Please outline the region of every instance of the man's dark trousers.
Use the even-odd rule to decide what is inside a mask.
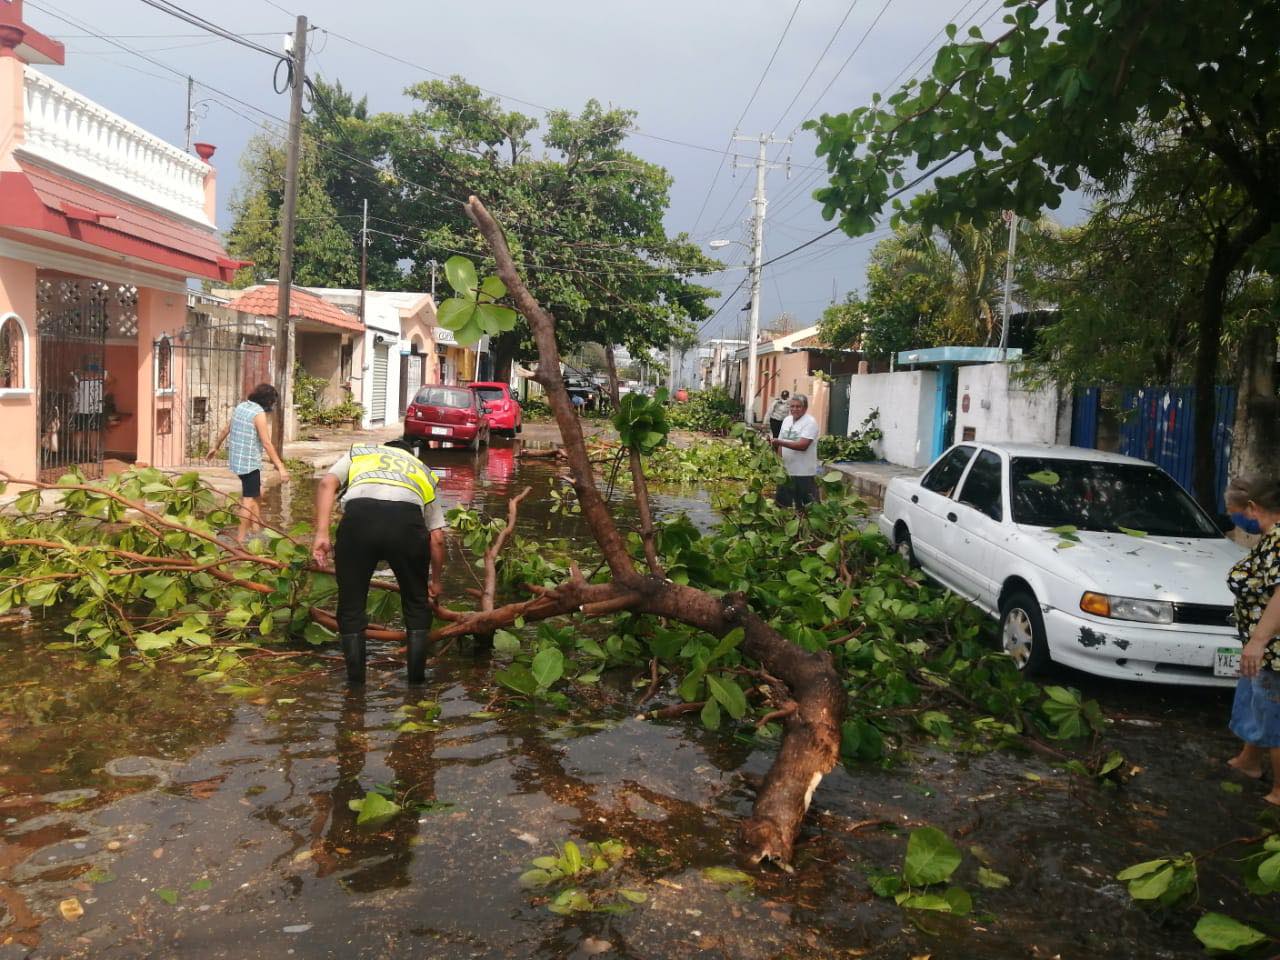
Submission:
[[[371,578],[379,562],[386,560],[399,583],[403,619],[406,630],[429,630],[431,623],[427,589],[429,566],[428,536],[421,506],[412,503],[359,498],[347,501],[337,532],[335,566],[338,589],[338,622],[340,634],[357,634],[368,626],[366,608]]]

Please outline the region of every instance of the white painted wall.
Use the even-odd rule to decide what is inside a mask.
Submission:
[[[871,410],[879,409],[879,425],[885,437],[876,444],[876,451],[885,460],[891,463],[916,468],[927,466],[931,459],[937,373],[931,369],[888,373],[853,375],[850,380],[849,431],[857,430]]]
[[[382,419],[384,426],[391,426],[399,422],[398,406],[400,371],[400,321],[398,308],[392,305],[377,302],[371,297],[366,300],[366,324],[363,367],[356,374],[362,378],[359,396],[365,411],[361,427],[369,429],[375,420]],[[382,337],[388,352],[388,361],[385,405],[382,411],[372,410],[373,376],[373,365],[375,341],[378,336]]]
[[[976,441],[1039,443],[1069,443],[1071,397],[1054,384],[1030,390],[1016,378],[1017,365],[994,363],[959,367],[957,371],[957,396],[955,441],[965,439],[965,427],[972,427]],[[1064,419],[1067,437],[1060,438]],[[966,394],[969,401],[969,411],[964,410]]]

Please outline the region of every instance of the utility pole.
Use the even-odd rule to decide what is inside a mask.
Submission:
[[[359,279],[360,285],[359,316],[362,324],[366,322],[367,263],[368,255],[368,201],[364,198],[361,237],[361,254]]]
[[[434,259],[432,259],[427,262],[431,270],[431,295],[433,302],[435,302],[436,292],[438,262]]]
[[[1009,226],[1009,236],[1006,265],[1004,287],[1002,318],[1002,326],[1000,338],[1000,352],[1002,363],[1007,357],[1007,347],[1011,305],[1011,288],[1013,279],[1018,223],[1018,216],[1014,211],[1005,210],[1002,217]]]
[[[759,322],[762,253],[763,249],[763,231],[766,207],[765,180],[767,171],[772,168],[781,168],[784,164],[768,162],[766,154],[767,147],[774,143],[790,144],[791,140],[777,140],[771,135],[762,133],[758,139],[758,154],[755,162],[756,176],[756,188],[753,200],[754,209],[753,226],[753,246],[751,272],[750,315],[748,343],[748,362],[744,416],[745,423],[750,427],[755,425],[754,403],[757,386],[757,346]],[[749,142],[755,138],[735,136],[734,141]],[[735,170],[740,164],[736,156],[733,161]],[[785,165],[789,172],[789,161]]]
[[[194,123],[194,78],[188,75],[187,86],[187,109],[185,129],[185,149],[190,154],[192,147]]]
[[[674,339],[669,345],[668,368],[668,390],[673,395],[676,388],[676,349]]]
[[[305,84],[305,60],[307,37],[307,17],[298,15],[290,53],[291,59],[289,77],[291,92],[289,135],[282,219],[280,268],[279,272],[276,365],[276,386],[279,394],[273,418],[275,444],[282,456],[285,436],[286,409],[292,393],[288,366],[290,337],[290,305],[293,270],[294,241],[302,112],[302,101]]]

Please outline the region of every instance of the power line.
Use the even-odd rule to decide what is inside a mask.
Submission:
[[[772,129],[778,129],[807,86],[841,32],[852,13],[860,0],[852,0],[843,17],[832,34],[823,50],[815,60],[813,66],[789,102],[773,125]]]
[[[969,152],[966,148],[954,154],[923,173],[886,196],[886,200],[893,199],[932,176],[957,159]],[[761,264],[761,269],[788,257],[843,229],[838,225],[782,253]]]
[[[144,4],[216,36],[264,54],[279,61],[284,59],[284,54],[271,49],[244,37],[186,10],[170,0],[140,0]]]
[[[803,0],[797,0],[768,61],[757,82],[747,103],[735,124],[725,149],[726,154],[732,148],[733,140],[763,84],[789,31]],[[723,169],[725,157],[722,155],[715,174],[701,205],[690,233],[696,233],[702,217]]]

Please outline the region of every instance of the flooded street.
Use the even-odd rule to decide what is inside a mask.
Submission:
[[[573,713],[487,709],[496,693],[486,653],[465,645],[451,652],[422,686],[409,688],[399,669],[372,669],[364,692],[348,692],[338,669],[287,676],[238,699],[197,684],[174,668],[105,670],[43,645],[60,627],[52,621],[0,631],[0,958],[313,958],[698,957],[1174,957],[1199,955],[1190,910],[1156,914],[1133,903],[1113,874],[1138,860],[1207,849],[1259,831],[1264,807],[1257,783],[1224,791],[1229,692],[1112,684],[1071,673],[1057,678],[1098,699],[1114,724],[1106,745],[1121,752],[1133,776],[1119,789],[1105,789],[1029,753],[962,754],[931,747],[889,767],[839,768],[818,788],[791,875],[763,869],[736,876],[734,835],[771,756],[748,736],[708,733],[695,720],[662,724],[635,719],[633,676],[608,677],[614,696]],[[517,462],[509,445],[476,454],[429,451],[426,461],[444,475],[444,499],[498,515],[525,484],[535,488],[522,507],[518,532],[540,538],[589,536],[581,517],[548,511],[555,472],[547,462]],[[968,918],[905,910],[870,893],[868,874],[901,869],[908,829],[926,824],[944,829],[967,855],[953,881],[971,891],[975,907]],[[627,847],[622,861],[584,885],[639,894],[626,911],[558,916],[517,878],[569,839],[580,845],[613,839]],[[1239,883],[1209,865],[1201,872],[1200,905],[1241,916]],[[380,828],[359,827],[353,803],[380,789],[407,811]],[[312,485],[298,481],[267,498],[276,519],[307,519]],[[701,526],[715,520],[705,498],[688,491],[656,497],[659,516],[687,509]],[[452,599],[473,582],[452,542],[445,591]],[[975,878],[981,864],[1011,879],[1004,889],[984,889]],[[68,919],[70,897],[84,912]],[[373,644],[372,659],[395,651]],[[617,512],[631,515],[625,490]]]

